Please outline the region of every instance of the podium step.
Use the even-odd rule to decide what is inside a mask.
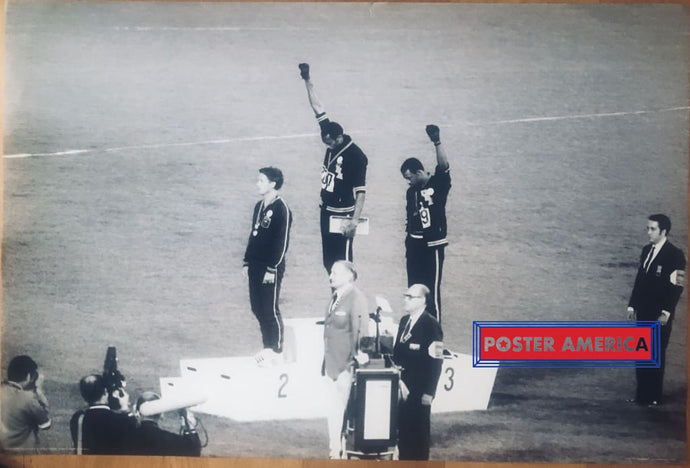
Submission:
[[[324,418],[326,414],[324,380],[320,373],[323,356],[323,327],[316,324],[318,318],[285,320],[285,335],[284,358],[289,361],[272,367],[259,367],[252,356],[193,359],[180,360],[180,377],[165,377],[160,379],[162,398],[187,399],[202,395],[206,398],[205,402],[192,408],[196,412],[226,417],[239,421],[257,421]],[[471,355],[452,353],[444,359],[442,371],[431,413],[446,413],[450,412],[487,409],[497,370],[496,368],[473,368]]]

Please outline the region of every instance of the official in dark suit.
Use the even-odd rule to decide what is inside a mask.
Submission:
[[[133,455],[162,456],[200,456],[201,450],[201,444],[199,436],[195,429],[196,421],[192,413],[186,412],[180,434],[173,433],[162,429],[158,426],[161,414],[146,416],[138,413],[143,403],[160,399],[159,395],[154,392],[144,392],[139,398],[135,406],[135,411],[140,421],[139,425],[132,435],[130,443],[131,447],[129,453]]]
[[[394,351],[394,362],[403,368],[401,375],[402,400],[399,405],[398,422],[398,447],[400,460],[428,460],[430,444],[430,410],[442,368],[443,350],[443,334],[439,322],[427,312],[427,299],[430,293],[428,288],[421,284],[414,284],[406,291],[404,308],[407,313],[400,321]]]
[[[660,368],[636,368],[637,389],[634,399],[629,400],[641,405],[655,406],[661,403],[666,350],[671,333],[675,309],[683,289],[686,261],[683,252],[668,241],[667,237],[671,227],[671,221],[665,214],[655,214],[648,217],[647,234],[651,243],[644,246],[640,258],[640,263],[628,307],[628,319],[640,321],[657,321],[661,322],[660,345]]]

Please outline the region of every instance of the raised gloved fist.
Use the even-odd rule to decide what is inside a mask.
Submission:
[[[301,63],[297,66],[299,66],[301,78],[305,80],[309,80],[310,79],[309,70],[309,64],[307,63]]]
[[[427,125],[425,129],[427,134],[431,140],[435,144],[440,142],[440,131],[439,127],[433,124],[429,124],[431,125]]]

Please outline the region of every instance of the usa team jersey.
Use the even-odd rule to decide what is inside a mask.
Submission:
[[[289,243],[289,237],[292,220],[292,215],[287,205],[279,195],[265,207],[263,200],[255,205],[253,213],[253,223],[243,261],[245,266],[252,262],[266,267],[268,272],[275,272],[285,258]]]
[[[355,193],[366,191],[366,172],[368,161],[367,157],[357,145],[352,142],[350,136],[344,135],[344,140],[341,146],[333,150],[327,149],[321,171],[321,204],[322,208],[335,213],[346,213],[352,211],[355,205]],[[324,113],[316,117],[323,132],[324,127],[329,121],[328,116]]]
[[[437,165],[435,171],[423,188],[418,189],[414,187],[408,188],[406,195],[406,211],[407,215],[406,232],[412,237],[425,240],[428,247],[436,247],[448,244],[447,238],[446,203],[448,194],[451,187],[450,169],[442,170]]]

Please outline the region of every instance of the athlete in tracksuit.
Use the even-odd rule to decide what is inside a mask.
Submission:
[[[264,350],[271,350],[275,353],[281,353],[283,342],[283,323],[279,307],[280,286],[285,270],[285,258],[288,247],[292,215],[288,206],[278,192],[283,183],[283,174],[278,168],[269,167],[260,169],[256,184],[263,198],[254,206],[252,226],[244,258],[244,272],[248,279],[251,308],[259,323],[261,330]],[[263,360],[257,355],[257,361]]]

